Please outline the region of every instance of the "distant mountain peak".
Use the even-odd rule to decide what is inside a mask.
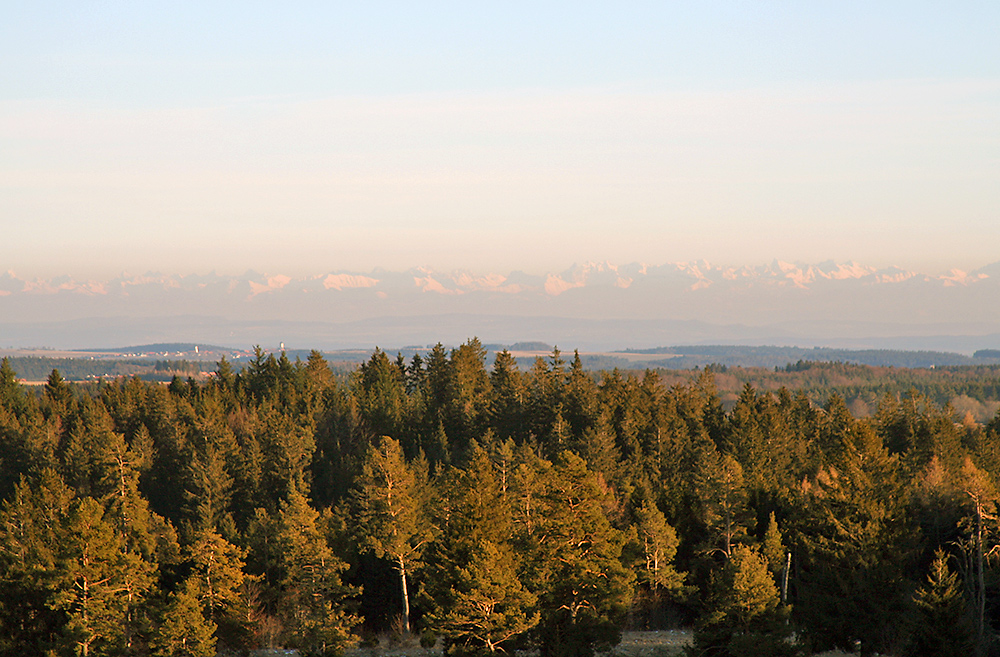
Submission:
[[[446,313],[474,313],[552,315],[567,317],[621,318],[636,317],[760,324],[776,317],[828,322],[842,317],[878,321],[884,316],[917,323],[966,317],[971,321],[990,321],[1000,310],[994,302],[1000,292],[1000,263],[969,272],[958,268],[940,275],[922,274],[894,266],[878,268],[853,261],[826,261],[816,264],[778,260],[754,266],[715,265],[705,260],[650,265],[636,262],[620,265],[607,261],[586,261],[549,273],[444,271],[425,266],[402,271],[375,269],[369,272],[335,270],[297,277],[278,272],[260,273],[251,269],[239,275],[217,274],[121,273],[106,281],[82,280],[66,275],[50,278],[23,279],[10,271],[0,276],[0,315],[10,322],[112,316],[155,316],[181,309],[185,313],[268,319],[302,318],[340,322],[364,317]]]

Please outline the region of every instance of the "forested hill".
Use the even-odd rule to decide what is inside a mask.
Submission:
[[[676,347],[654,350],[657,354],[686,350],[698,354],[696,364],[687,369],[676,368],[678,358],[670,358],[670,367],[653,367],[666,385],[686,384],[697,378],[702,369],[709,368],[713,371],[719,396],[725,408],[730,409],[747,383],[763,391],[776,391],[783,387],[803,393],[814,403],[822,404],[834,393],[838,394],[856,416],[867,416],[874,412],[884,394],[899,395],[916,390],[940,406],[951,405],[961,418],[970,413],[973,420],[982,423],[989,421],[1000,408],[1000,364],[993,364],[1000,352],[966,359],[980,364],[912,368],[810,360],[786,361],[779,367],[753,365],[754,358],[743,359],[751,351],[778,352],[789,357],[799,354],[827,353],[827,351],[762,347],[727,347]],[[7,359],[20,378],[28,382],[43,382],[55,368],[68,381],[92,381],[120,376],[138,376],[144,380],[168,382],[175,377],[192,377],[202,382],[215,365],[206,360],[86,358],[15,356]],[[582,354],[580,364],[594,376],[600,376],[601,369],[642,370],[648,365],[663,364],[663,358],[653,363],[644,360]],[[344,378],[371,354],[352,350],[323,353],[337,377]],[[522,353],[553,351],[553,347],[540,343],[518,343],[509,348]],[[920,352],[880,352],[892,362],[908,362],[919,357]],[[389,354],[426,357],[431,349],[408,347]],[[308,360],[309,350],[290,350],[285,354],[289,360]],[[490,362],[505,345],[484,345]],[[522,357],[517,366],[523,371],[531,366],[533,357]],[[230,360],[233,370],[243,369],[246,359]],[[624,352],[632,357],[645,351]]]
[[[985,423],[991,420],[1000,408],[1000,365],[929,368],[909,368],[877,367],[834,362],[799,362],[780,368],[729,367],[718,365],[709,366],[720,399],[727,411],[736,404],[745,386],[749,384],[757,390],[777,393],[784,388],[805,396],[815,405],[823,406],[834,393],[840,397],[856,417],[866,417],[876,413],[885,396],[899,397],[915,391],[940,407],[950,406],[958,419],[963,419],[968,413],[975,422]],[[658,378],[667,385],[688,384],[696,380],[701,371],[697,370],[657,370]]]
[[[84,386],[69,384],[54,371],[39,394],[17,383],[17,373],[5,359],[0,375],[0,654],[209,655],[222,648],[290,647],[307,654],[332,654],[376,631],[415,632],[456,654],[532,648],[542,656],[586,655],[615,644],[623,628],[694,625],[694,655],[788,655],[837,648],[871,654],[941,654],[942,647],[970,652],[996,644],[999,563],[987,557],[998,549],[997,480],[1000,475],[1000,421],[958,416],[919,392],[881,395],[868,417],[856,417],[837,394],[817,403],[798,390],[748,385],[725,407],[717,383],[737,372],[719,367],[669,381],[665,371],[592,373],[557,352],[522,366],[505,350],[490,360],[477,340],[404,360],[376,351],[349,377],[335,377],[320,352],[298,362],[259,351],[239,373],[224,359],[206,382],[177,377],[168,386],[125,378]],[[823,369],[803,363],[772,375],[807,377]]]
[[[750,346],[730,345],[696,345],[654,348],[656,349],[629,349],[622,353],[633,355],[646,355],[650,357],[648,361],[643,361],[643,367],[662,367],[674,369],[685,369],[712,364],[751,367],[780,367],[801,361],[818,362],[840,362],[885,367],[923,368],[949,366],[1000,364],[1000,351],[988,349],[979,350],[972,356],[946,351],[921,351],[886,349],[837,349],[825,347]]]

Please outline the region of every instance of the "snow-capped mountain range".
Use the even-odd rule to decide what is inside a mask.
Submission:
[[[675,335],[679,340],[748,340],[787,336],[832,341],[894,335],[984,335],[1000,331],[1000,262],[971,272],[955,270],[940,276],[894,268],[876,268],[854,262],[807,264],[778,262],[752,267],[727,267],[698,262],[657,265],[588,263],[547,274],[446,272],[423,268],[397,272],[378,269],[370,272],[334,271],[298,278],[279,273],[230,275],[122,274],[109,280],[79,280],[66,276],[49,279],[25,279],[12,272],[0,275],[0,347],[30,338],[33,326],[42,340],[57,325],[76,323],[80,338],[84,326],[115,318],[121,324],[175,326],[179,317],[216,326],[276,323],[313,324],[318,332],[330,334],[353,323],[370,327],[377,339],[382,326],[396,326],[391,335],[402,344],[422,341],[422,332],[407,339],[407,325],[434,327],[434,318],[452,318],[442,326],[458,326],[487,340],[503,337],[483,334],[506,323],[525,332],[512,339],[545,338],[552,343],[561,336],[540,334],[559,325],[569,327],[610,322],[607,339],[631,321],[666,326],[699,326],[698,331]],[[649,340],[663,345],[670,335],[659,333],[660,338],[623,335],[613,341],[616,346],[641,346]],[[72,343],[72,325],[58,332],[61,344]]]

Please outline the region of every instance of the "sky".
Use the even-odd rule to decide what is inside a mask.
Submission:
[[[122,272],[311,274],[424,266],[442,270],[547,272],[588,261],[665,263],[698,260],[737,266],[781,260],[810,263],[837,260],[934,272],[981,267],[1000,258],[1000,2],[708,1],[695,2],[564,3],[512,2],[12,2],[0,23],[0,268],[25,276],[111,276]]]

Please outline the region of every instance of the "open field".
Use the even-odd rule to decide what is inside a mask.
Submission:
[[[662,630],[660,631],[631,631],[623,633],[621,643],[608,653],[614,657],[666,657],[682,654],[683,648],[691,642],[691,630]],[[427,657],[441,654],[440,643],[432,649],[420,647],[418,637],[414,636],[400,642],[393,642],[387,637],[382,637],[378,646],[352,648],[345,652],[346,657]],[[268,657],[289,654],[278,651],[266,654]],[[531,653],[525,653],[524,657],[528,657]]]
[[[692,634],[688,629],[645,631],[628,631],[623,633],[621,643],[608,653],[611,657],[672,657],[682,655],[685,647],[691,644]],[[418,638],[414,636],[402,642],[394,642],[383,636],[377,646],[355,647],[345,651],[345,657],[428,657],[441,654],[440,643],[433,648],[424,648],[420,646]],[[280,650],[263,650],[254,652],[254,657],[289,657],[296,655],[296,651]],[[839,651],[828,651],[814,657],[847,657],[847,653]],[[521,657],[528,657],[532,653],[527,653]]]

